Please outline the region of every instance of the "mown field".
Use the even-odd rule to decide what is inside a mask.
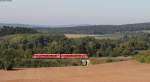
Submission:
[[[119,39],[123,37],[123,34],[119,33],[115,33],[113,34],[102,34],[104,35],[100,34],[102,35],[98,34],[100,35],[90,34],[66,34],[64,35],[68,38],[78,38],[89,37],[93,37],[97,39]]]

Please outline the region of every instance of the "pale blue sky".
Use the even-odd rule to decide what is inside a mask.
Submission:
[[[133,23],[146,22],[150,22],[150,0],[14,0],[11,2],[0,2],[0,23],[22,23],[29,24],[48,25],[68,25],[89,24],[120,24]]]

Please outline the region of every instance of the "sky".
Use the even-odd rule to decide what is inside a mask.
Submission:
[[[119,24],[126,24],[137,23],[150,22],[150,0],[20,0],[4,1],[0,0],[0,23],[18,23],[25,24],[44,25],[82,25],[86,24],[93,25],[99,25],[114,24],[112,25]]]

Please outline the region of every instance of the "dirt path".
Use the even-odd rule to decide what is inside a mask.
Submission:
[[[124,62],[119,62],[104,64],[97,65],[86,67],[64,67],[46,68],[30,68],[18,70],[12,71],[4,71],[0,70],[0,82],[150,82],[150,64],[142,64],[138,63],[135,61],[122,61]]]

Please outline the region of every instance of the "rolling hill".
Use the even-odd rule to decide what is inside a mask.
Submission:
[[[93,25],[77,26],[72,26],[68,27],[70,26],[65,27],[49,28],[35,28],[39,31],[53,33],[57,33],[72,34],[108,34],[118,32],[123,32],[132,31],[130,32],[135,31],[137,31],[150,30],[150,23],[136,23],[138,24],[133,24],[117,25]]]
[[[76,25],[64,26],[58,26],[60,27],[51,26],[47,27],[49,26],[32,25],[24,24],[14,24],[0,23],[0,27],[6,26],[19,27],[24,27],[33,28],[39,31],[40,32],[56,33],[69,34],[109,34],[117,32],[127,32],[140,31],[144,31],[142,30],[146,31],[148,30],[149,32],[150,28],[150,23],[138,23],[132,24],[116,25],[80,25],[74,26]]]

